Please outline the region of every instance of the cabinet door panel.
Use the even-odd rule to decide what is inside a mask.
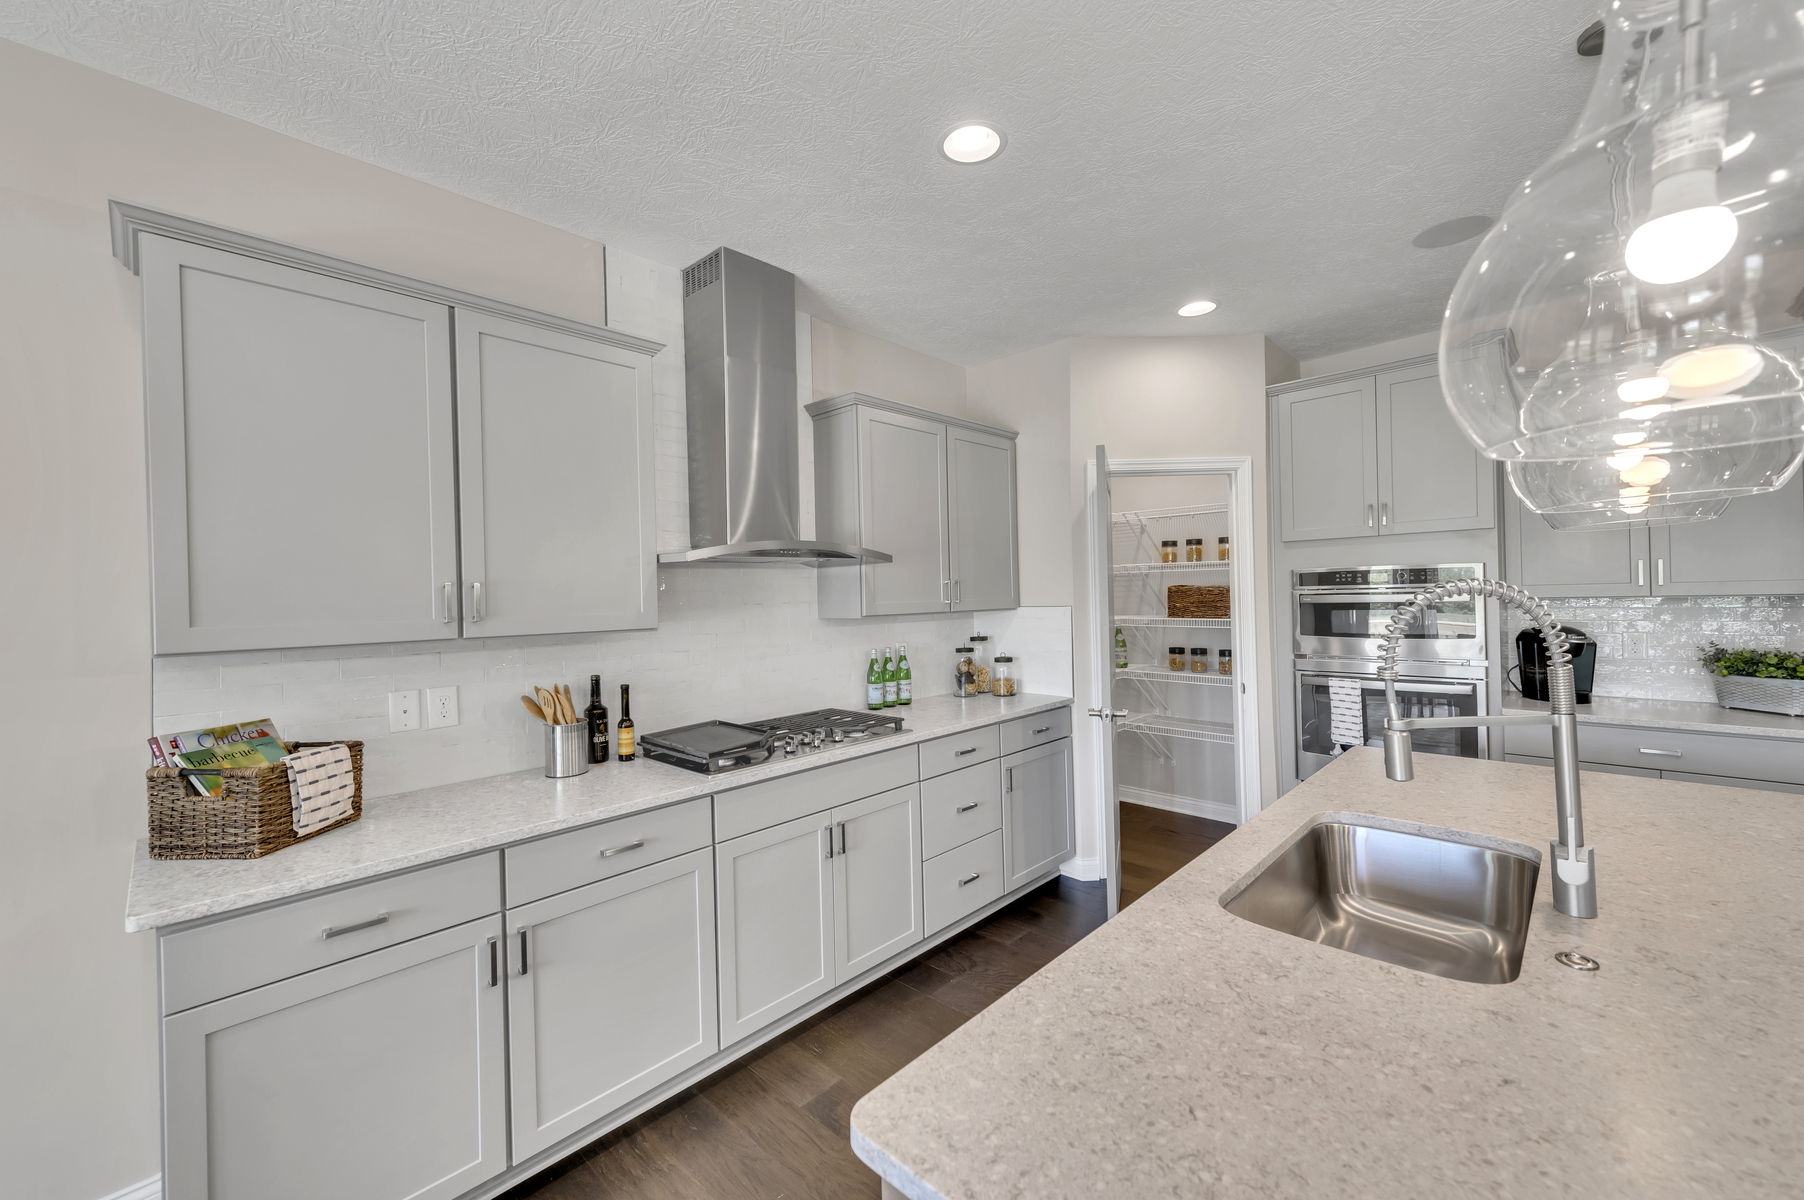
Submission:
[[[923,935],[921,876],[920,785],[912,784],[832,810],[832,820],[841,831],[833,866],[836,902],[835,983],[843,983],[919,941]]]
[[[466,635],[550,634],[653,627],[657,623],[650,364],[642,355],[484,313],[457,312],[457,349],[462,561],[466,582],[464,625]]]
[[[1019,607],[1015,450],[1014,440],[953,426],[948,428],[949,523],[955,610],[993,610]]]
[[[1656,595],[1790,594],[1804,591],[1804,477],[1802,473],[1774,492],[1734,499],[1723,515],[1700,523],[1668,526],[1652,530],[1653,590]]]
[[[372,1200],[450,1200],[504,1170],[506,1134],[502,987],[491,985],[489,943],[503,932],[499,916],[492,916],[171,1016],[164,1020],[166,1191],[167,1200],[314,1200],[326,1196],[355,1196]]]
[[[1379,498],[1379,528],[1382,535],[1493,527],[1495,523],[1495,466],[1463,435],[1445,404],[1436,365],[1429,365],[1379,374],[1376,380]]]
[[[860,446],[860,500],[864,515],[863,545],[892,555],[892,563],[863,566],[864,615],[886,615],[945,611],[949,605],[946,585],[951,576],[947,528],[946,425],[894,413],[860,407],[858,414]]]
[[[729,1046],[833,987],[833,874],[827,854],[828,814],[824,812],[716,844],[721,1046]]]
[[[1533,594],[1546,598],[1567,596],[1592,597],[1649,595],[1649,534],[1646,527],[1591,531],[1556,531],[1512,494],[1506,496],[1504,542],[1506,569],[1509,580]]]
[[[458,636],[446,606],[446,585],[457,582],[449,310],[444,306],[239,255],[150,235],[141,236],[155,651],[163,653],[441,639]],[[306,547],[305,562],[288,562],[278,551],[288,543]]]
[[[1277,396],[1281,535],[1284,541],[1371,536],[1377,535],[1377,469],[1375,385],[1371,376]]]
[[[1072,777],[1071,742],[1067,739],[1003,758],[1003,780],[1005,892],[1014,890],[1069,859],[1075,851]]]
[[[600,1118],[712,1054],[718,1048],[712,849],[704,849],[509,911],[509,1020],[514,1160],[519,1161]],[[521,962],[520,931],[526,930],[526,957]]]

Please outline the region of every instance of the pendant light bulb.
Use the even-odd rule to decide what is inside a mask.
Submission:
[[[1667,379],[1658,375],[1648,377],[1634,378],[1625,381],[1618,385],[1617,392],[1618,398],[1625,403],[1638,404],[1660,399],[1666,395],[1671,385]]]
[[[1738,219],[1725,205],[1710,205],[1677,212],[1646,221],[1630,236],[1625,248],[1625,264],[1630,273],[1645,283],[1663,285],[1691,281],[1721,263],[1735,243],[1739,229]]]

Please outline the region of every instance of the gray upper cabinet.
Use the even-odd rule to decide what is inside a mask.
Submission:
[[[1282,541],[1376,536],[1495,527],[1496,468],[1463,435],[1445,406],[1434,361],[1422,361],[1372,375],[1350,376],[1299,389],[1287,384],[1273,391],[1274,473]]]
[[[508,998],[514,1158],[517,1162],[556,1143],[713,1054],[719,1048],[716,1003],[714,870],[712,849],[701,849],[508,911]]]
[[[441,304],[163,237],[140,237],[143,284],[154,652],[165,653],[452,638],[459,634],[451,609],[458,580],[450,310]]]
[[[889,554],[893,562],[818,571],[821,616],[843,618],[1018,607],[1019,599],[1015,434],[856,393],[807,405],[814,424],[817,538],[824,541],[860,545]]]
[[[1403,534],[1495,526],[1496,469],[1463,434],[1446,407],[1435,363],[1380,373],[1376,378],[1377,460],[1380,533]]]
[[[1504,530],[1504,570],[1509,581],[1540,597],[1606,597],[1647,595],[1649,587],[1648,532],[1645,527],[1622,527],[1591,531],[1556,531],[1511,493],[1506,496]]]
[[[1804,593],[1804,477],[1802,473],[1774,492],[1734,499],[1724,514],[1709,521],[1656,528],[1650,531],[1654,595],[1786,594]]]
[[[653,481],[653,403],[649,363],[642,354],[489,314],[459,310],[456,314],[458,442],[464,631],[467,636],[567,633],[654,627],[657,623]]]
[[[312,255],[308,267],[141,232],[133,262],[143,277],[154,645],[157,654],[644,628],[656,625],[651,358],[659,345],[596,327],[451,293],[455,306],[432,299],[443,289]]]
[[[1377,428],[1374,379],[1364,377],[1277,396],[1277,483],[1280,495],[1281,536],[1284,541],[1372,536],[1377,534]]]
[[[452,1200],[506,1169],[506,1057],[503,992],[490,955],[502,932],[500,916],[489,916],[168,1016],[163,1021],[165,1148],[164,1196],[171,1200],[310,1200],[330,1196],[391,1200]]]

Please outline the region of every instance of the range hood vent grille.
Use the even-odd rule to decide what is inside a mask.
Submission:
[[[722,253],[719,249],[688,267],[683,271],[684,299],[719,281],[721,277]]]

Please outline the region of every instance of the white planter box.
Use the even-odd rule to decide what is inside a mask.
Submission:
[[[1793,680],[1747,676],[1719,676],[1714,678],[1719,704],[1726,708],[1770,712],[1794,716],[1804,716],[1804,680]]]

